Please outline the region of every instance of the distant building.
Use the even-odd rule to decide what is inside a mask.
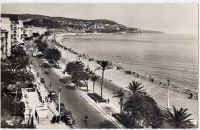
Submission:
[[[8,31],[6,30],[1,29],[1,58],[4,59],[8,56],[7,55],[8,49],[7,51],[8,47],[7,49],[8,43]]]
[[[0,21],[1,21],[1,51],[2,56],[1,58],[5,59],[7,57],[11,55],[11,49],[13,45],[18,45],[16,44],[24,43],[24,39],[26,35],[25,32],[23,25],[23,21],[18,19],[11,19],[7,17],[2,17]]]
[[[29,26],[30,27],[24,28],[24,34],[28,37],[32,36],[34,32],[35,33],[39,33],[40,35],[44,34],[47,30],[46,28],[37,27]]]
[[[12,20],[11,23],[12,23],[11,26],[11,40],[13,41],[10,41],[14,44],[24,43],[24,34],[23,21],[21,20]]]
[[[11,22],[9,18],[6,18],[2,17],[0,21],[1,23],[1,37],[0,35],[1,39],[1,58],[4,59],[9,56],[11,55],[11,45],[12,47],[11,38]]]

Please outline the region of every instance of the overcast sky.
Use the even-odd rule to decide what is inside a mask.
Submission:
[[[38,14],[52,16],[57,16],[74,18],[89,19],[108,19],[113,20],[119,23],[132,27],[136,27],[144,29],[148,29],[161,31],[169,33],[177,33],[192,34],[196,33],[198,28],[197,13],[197,5],[191,3],[189,4],[131,4],[113,4],[115,3],[110,4],[108,3],[104,4],[100,3],[96,4],[91,4],[93,3],[88,4],[84,3],[80,4],[76,3],[76,4],[69,3],[55,4],[40,3],[35,4],[31,3],[21,4],[23,3],[13,4],[7,4],[3,3],[2,6],[2,13],[23,13]]]

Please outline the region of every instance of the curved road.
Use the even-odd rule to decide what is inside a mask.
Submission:
[[[61,86],[63,86],[63,84],[59,81],[60,77],[50,70],[48,75],[44,74],[44,69],[40,69],[42,68],[38,65],[42,63],[42,60],[37,58],[31,58],[32,60],[32,64],[36,67],[38,68],[38,72],[40,73],[40,77],[43,77],[47,86],[47,88],[50,83],[51,80],[52,87],[49,89],[55,91],[58,93],[59,90],[58,89],[60,85],[62,88],[61,94],[61,103],[64,103],[66,108],[66,109],[71,110],[72,113],[75,120],[76,120],[76,124],[75,127],[78,128],[100,128],[100,126],[99,126],[102,121],[107,120],[102,114],[89,104],[88,104],[86,100],[80,96],[78,92],[80,90],[71,90]],[[86,125],[85,122],[83,120],[86,115],[90,118],[88,118],[88,122]],[[113,128],[116,128],[112,122],[110,123],[113,124]]]

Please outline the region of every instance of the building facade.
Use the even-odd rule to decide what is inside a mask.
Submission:
[[[22,20],[14,19],[10,20],[12,19],[5,17],[1,17],[1,47],[1,58],[4,59],[7,57],[11,56],[11,50],[12,46],[22,43],[24,43],[24,39],[26,35],[25,36],[25,31],[23,26],[23,22]]]
[[[12,47],[11,38],[11,22],[9,18],[6,18],[2,17],[0,21],[1,21],[1,58],[5,59],[7,57],[11,55],[11,45]]]
[[[11,23],[12,23],[11,26],[11,40],[13,41],[10,41],[14,44],[24,43],[24,34],[23,21],[21,20],[12,20]]]

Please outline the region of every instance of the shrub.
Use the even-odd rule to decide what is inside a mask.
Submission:
[[[37,47],[39,51],[44,51],[47,47],[48,49],[48,46],[46,42],[42,42],[42,40],[38,39],[36,40],[35,40]]]
[[[22,46],[13,46],[11,51],[12,55],[14,55],[16,57],[22,56],[26,56],[26,52],[24,50]]]
[[[41,35],[38,33],[33,33],[33,37],[37,37]]]
[[[108,120],[103,120],[105,121],[100,122],[99,127],[100,128],[116,128],[116,126]]]
[[[126,112],[129,117],[130,124],[132,124],[133,125],[129,127],[133,128],[142,127],[142,128],[147,127],[157,128],[161,127],[163,119],[162,120],[162,115],[161,111],[157,105],[157,104],[154,99],[147,95],[144,95],[136,94],[131,96],[130,96],[128,100],[125,102],[124,107],[124,112]]]
[[[55,48],[48,48],[43,51],[43,52],[45,56],[46,59],[49,59],[57,61],[61,58],[61,54],[59,50]]]
[[[74,61],[76,62],[71,62],[66,65],[64,72],[68,72],[66,73],[71,74],[73,72],[78,72],[76,71],[81,72],[85,71],[84,70],[84,64],[83,63],[79,61]]]
[[[125,74],[131,75],[132,72],[128,70],[124,72],[126,73]]]

